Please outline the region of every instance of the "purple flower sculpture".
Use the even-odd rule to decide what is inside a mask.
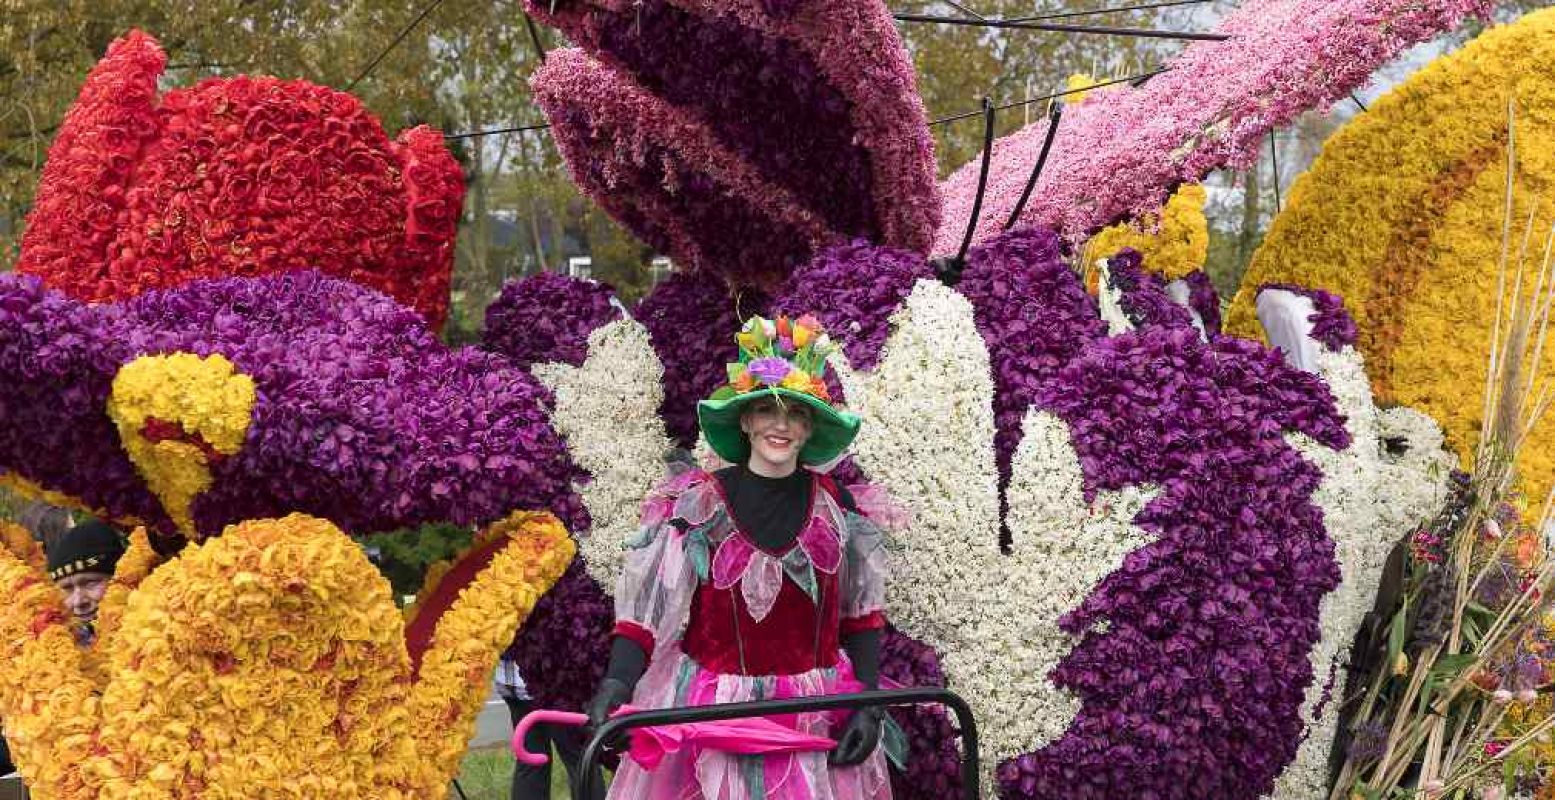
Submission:
[[[601,680],[609,659],[610,633],[615,621],[613,601],[585,570],[581,561],[574,561],[563,576],[537,604],[507,651],[507,655],[518,664],[529,692],[539,707],[576,711],[581,711]]]
[[[1031,403],[1088,342],[1106,336],[1106,329],[1093,302],[1062,258],[1060,241],[1052,232],[1035,227],[1013,230],[971,250],[957,290],[973,304],[978,330],[988,347],[995,387],[996,454],[1000,477],[1001,513],[1004,508],[1004,491],[1009,483],[1011,458],[1020,440],[1024,416]]]
[[[1188,308],[1175,302],[1167,295],[1165,283],[1159,275],[1146,273],[1141,269],[1142,257],[1139,252],[1130,248],[1125,248],[1107,260],[1111,285],[1120,292],[1122,310],[1135,326],[1193,327],[1193,320]]]
[[[870,0],[787,0],[781,3],[727,3],[696,0],[549,3],[530,0],[525,6],[538,19],[561,29],[586,52],[560,51],[534,77],[537,98],[551,120],[556,139],[580,186],[623,224],[692,269],[712,271],[736,284],[773,287],[821,245],[855,237],[925,253],[940,218],[931,139],[911,64],[887,8]]]
[[[1089,493],[1135,485],[1157,485],[1162,491],[1134,520],[1154,541],[1133,552],[1061,624],[1082,642],[1061,661],[1051,678],[1082,701],[1082,709],[1065,734],[1044,749],[1006,761],[997,768],[1002,797],[1080,800],[1128,795],[1171,799],[1263,796],[1295,753],[1303,727],[1300,710],[1306,688],[1314,678],[1308,654],[1319,637],[1319,601],[1339,582],[1334,550],[1312,496],[1322,476],[1282,438],[1287,431],[1301,432],[1330,447],[1345,448],[1349,440],[1332,397],[1320,379],[1287,366],[1278,354],[1254,343],[1222,337],[1206,344],[1191,327],[1150,328],[1092,343],[1050,381],[1035,402],[1067,422]]]
[[[104,408],[117,369],[143,354],[221,354],[254,381],[257,392],[245,441],[236,454],[208,464],[214,481],[191,505],[196,530],[208,536],[230,523],[299,511],[331,520],[349,531],[367,533],[441,521],[474,525],[496,519],[516,508],[551,508],[575,531],[588,520],[570,485],[580,475],[549,423],[550,393],[533,378],[503,357],[470,348],[451,350],[438,343],[418,314],[377,292],[313,272],[200,281],[115,304],[89,305],[65,299],[26,277],[0,276],[0,409],[0,467],[116,517],[136,517],[170,533],[169,518],[130,466]]]
[[[780,290],[772,311],[794,317],[814,313],[833,339],[838,341],[853,368],[868,371],[877,365],[881,348],[889,331],[889,317],[909,295],[918,280],[933,277],[925,259],[919,254],[893,248],[875,246],[861,240],[823,250],[793,274]]]
[[[1200,270],[1191,273],[1184,279],[1189,286],[1190,296],[1189,305],[1199,316],[1204,325],[1206,333],[1211,337],[1221,334],[1223,326],[1219,296],[1206,273]]]
[[[580,367],[587,355],[588,337],[596,329],[621,317],[621,312],[610,302],[615,290],[607,284],[573,278],[556,273],[543,272],[505,283],[499,296],[486,310],[482,346],[487,350],[504,355],[525,369],[535,363],[558,362]]]

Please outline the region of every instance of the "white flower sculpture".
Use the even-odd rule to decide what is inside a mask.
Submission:
[[[656,413],[663,399],[662,366],[650,343],[646,329],[634,320],[622,319],[600,326],[589,335],[587,357],[579,368],[562,363],[536,364],[532,372],[555,393],[556,403],[551,422],[564,438],[575,462],[590,473],[592,481],[577,488],[593,522],[589,534],[578,542],[588,574],[605,587],[612,590],[624,558],[622,544],[637,527],[640,502],[664,473],[664,457],[671,447],[663,423]]]
[[[1049,674],[1081,639],[1058,624],[1134,551],[1153,541],[1133,520],[1159,494],[1155,486],[1133,486],[1084,497],[1080,462],[1064,420],[1041,410],[1028,411],[1008,490],[1011,551],[1001,552],[990,360],[968,301],[953,289],[925,279],[891,317],[891,331],[875,370],[855,372],[839,354],[833,361],[852,409],[866,420],[853,451],[861,467],[913,513],[913,527],[902,536],[889,599],[889,616],[902,631],[939,651],[948,685],[971,703],[983,734],[984,791],[993,792],[991,769],[1006,759],[1043,748],[1065,732],[1080,709],[1079,700],[1051,682]],[[1354,444],[1338,452],[1297,433],[1287,439],[1324,474],[1313,502],[1320,507],[1340,565],[1341,583],[1321,604],[1322,639],[1311,652],[1314,678],[1302,709],[1308,734],[1271,795],[1292,800],[1322,795],[1338,702],[1345,688],[1338,661],[1371,605],[1384,558],[1408,527],[1429,514],[1447,476],[1439,431],[1421,415],[1375,408],[1359,355],[1348,349],[1320,357],[1321,376],[1333,392]],[[584,549],[590,573],[605,587],[613,587],[621,543],[634,530],[636,502],[661,474],[667,440],[657,416],[659,365],[637,324],[619,321],[594,333],[587,362],[579,369],[547,367],[544,375],[557,392],[557,422],[579,462],[595,475],[583,492],[596,526]],[[1395,458],[1383,445],[1383,435],[1408,439],[1408,452]]]

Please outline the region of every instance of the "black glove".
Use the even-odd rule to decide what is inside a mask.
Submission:
[[[596,729],[602,726],[610,717],[613,712],[631,699],[633,690],[620,680],[607,676],[601,683],[585,709],[590,725]]]
[[[873,753],[880,741],[882,734],[882,710],[873,707],[860,709],[854,712],[846,724],[835,748],[831,753],[829,759],[831,764],[839,766],[852,766],[861,763]]]
[[[633,690],[620,680],[612,677],[605,677],[601,683],[585,709],[590,727],[597,731],[607,722],[614,711],[631,699]],[[617,749],[623,739],[614,736],[611,740],[605,742],[606,747]]]

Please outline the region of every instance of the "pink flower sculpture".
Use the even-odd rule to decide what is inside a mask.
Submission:
[[[1126,85],[1099,90],[1064,114],[1042,174],[1018,222],[1048,226],[1072,244],[1113,222],[1159,208],[1178,183],[1197,180],[1215,168],[1245,166],[1257,158],[1264,135],[1309,109],[1327,107],[1364,83],[1373,71],[1408,48],[1456,25],[1467,16],[1487,13],[1488,0],[1252,0],[1227,16],[1218,30],[1232,39],[1193,43],[1167,65],[1171,68],[1137,88]],[[986,196],[973,242],[998,234],[1014,209],[1041,150],[1048,124],[1043,120],[995,142]],[[974,160],[944,181],[945,213],[934,246],[935,254],[955,254],[963,238],[977,190],[979,163]]]

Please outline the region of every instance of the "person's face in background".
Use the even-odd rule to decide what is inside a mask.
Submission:
[[[65,594],[65,605],[77,622],[87,624],[94,623],[101,602],[111,579],[108,574],[93,572],[82,572],[68,576],[57,581],[56,586]]]

